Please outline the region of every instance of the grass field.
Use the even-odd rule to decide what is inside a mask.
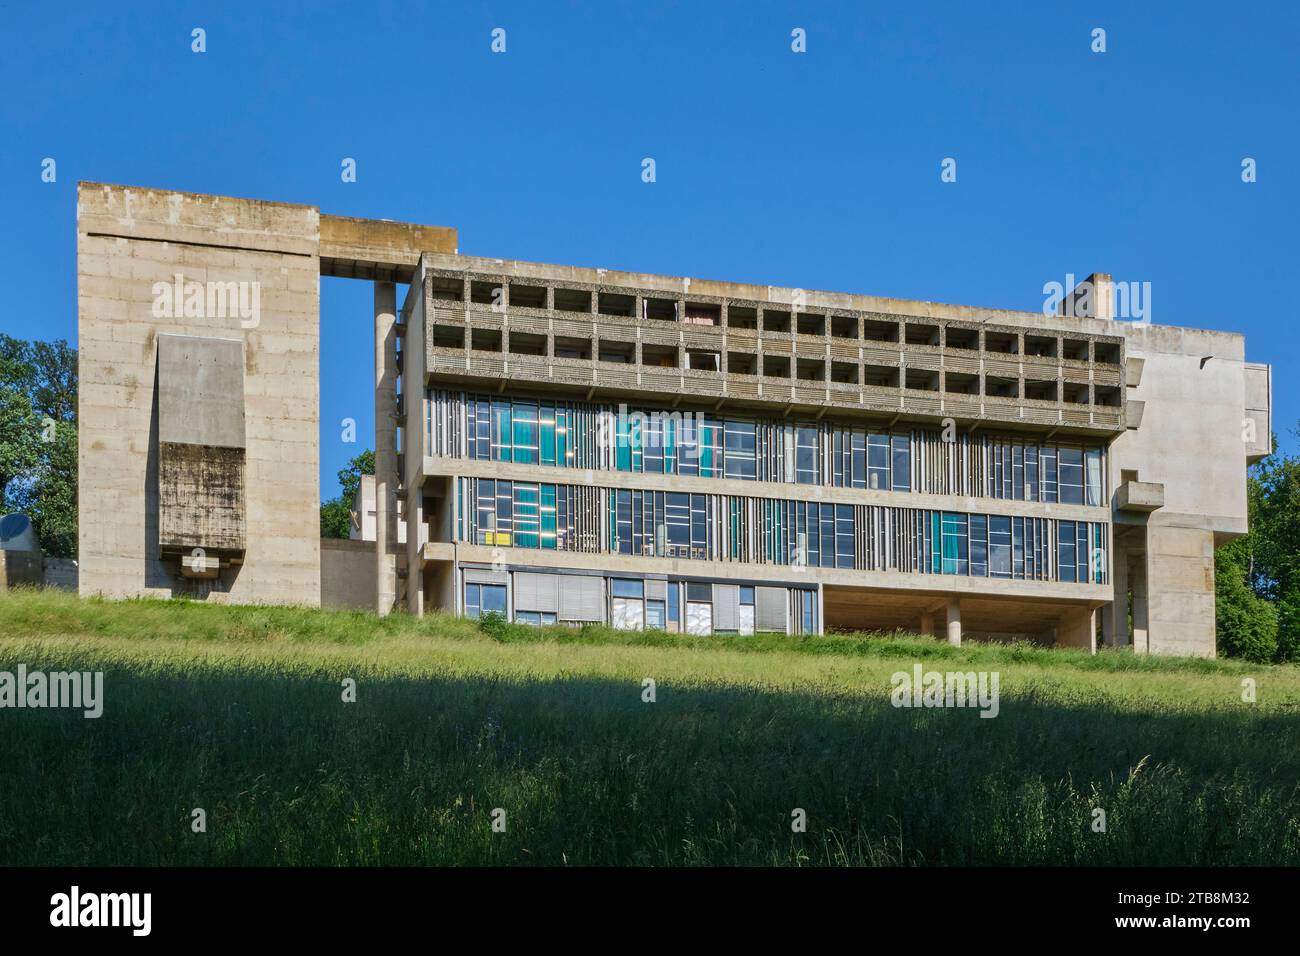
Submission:
[[[54,592],[18,591],[0,596],[0,670],[103,670],[104,715],[95,721],[69,710],[0,709],[0,864],[920,864],[1300,864],[1300,669],[985,645],[955,648],[927,639],[872,636],[718,638],[508,627],[493,637],[466,621],[153,601],[99,602]],[[928,669],[1000,672],[1001,704],[997,719],[981,719],[974,709],[898,709],[889,704],[890,676],[919,662]],[[191,832],[192,809],[206,810],[207,833]],[[357,702],[342,702],[343,679],[357,680]],[[1257,703],[1242,702],[1244,678],[1257,681]],[[807,811],[807,831],[791,831],[794,809]],[[642,702],[643,679],[656,681],[656,702]],[[1106,810],[1106,832],[1091,828],[1094,807]],[[505,809],[505,832],[492,831],[493,809]]]

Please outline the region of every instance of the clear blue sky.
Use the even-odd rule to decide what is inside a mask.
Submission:
[[[1275,364],[1274,428],[1289,449],[1300,408],[1292,376],[1299,340],[1293,285],[1299,256],[1297,184],[1300,4],[1291,3],[646,3],[395,4],[4,4],[0,64],[0,171],[6,220],[0,227],[1,332],[27,338],[75,338],[75,182],[84,179],[308,203],[330,212],[458,227],[462,253],[1024,309],[1041,309],[1043,283],[1096,271],[1151,285],[1154,322],[1245,332],[1249,358]],[[334,494],[336,470],[373,436],[370,287],[363,283],[323,280],[322,494]],[[359,420],[358,445],[341,444],[337,422],[348,415]],[[341,158],[357,159],[358,182],[340,182]],[[1242,158],[1258,160],[1258,183],[1241,182]],[[42,158],[57,159],[58,182],[41,183]],[[191,53],[192,28],[207,29],[207,53]],[[1092,28],[1106,28],[1107,53],[1090,52]],[[944,157],[957,159],[957,183],[939,181]],[[657,183],[641,182],[642,158],[656,159]],[[490,32],[506,29],[507,53],[492,54]],[[807,30],[807,53],[791,52],[793,28]]]

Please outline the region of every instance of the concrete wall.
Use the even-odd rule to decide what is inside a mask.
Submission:
[[[217,601],[316,604],[320,603],[319,486],[319,211],[312,207],[82,182],[78,196],[78,321],[80,356],[79,437],[79,525],[80,593],[116,596],[188,594]],[[158,548],[156,360],[158,336],[163,333],[242,339],[245,368],[246,494],[247,541],[243,565],[223,571],[216,581],[188,581]],[[167,314],[162,294],[181,274],[183,283],[246,283],[257,292],[258,314],[252,318],[235,309],[200,308],[201,315]]]
[[[376,572],[375,543],[351,539],[320,539],[321,575],[320,606],[337,609],[355,609],[373,611],[375,604]]]
[[[76,591],[78,587],[79,568],[77,560],[68,558],[55,558],[47,556],[45,560],[44,581],[45,586]]]
[[[40,586],[43,582],[42,552],[36,551],[0,550],[0,591],[17,586]]]

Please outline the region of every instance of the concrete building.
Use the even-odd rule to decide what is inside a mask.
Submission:
[[[81,183],[78,219],[81,438],[80,591],[118,596],[183,593],[230,601],[502,613],[529,623],[597,621],[702,633],[904,627],[961,638],[1020,636],[1067,646],[1130,645],[1139,653],[1214,654],[1214,546],[1246,531],[1245,466],[1269,451],[1270,368],[1247,362],[1241,335],[1114,320],[1109,276],[1093,275],[1051,315],[460,256],[455,230],[323,215],[314,207]],[[318,537],[319,275],[344,276],[374,283],[376,447],[373,541],[321,542]]]

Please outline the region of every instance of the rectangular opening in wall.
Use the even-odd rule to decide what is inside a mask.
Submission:
[[[931,346],[938,346],[940,342],[940,327],[934,324],[926,323],[907,322],[905,327],[906,331],[906,344],[910,345]]]
[[[647,298],[643,299],[643,312],[645,318],[663,321],[676,321],[678,308],[676,300],[660,298]]]
[[[434,300],[453,301],[462,301],[463,297],[464,281],[458,278],[431,276],[429,280],[430,295]]]
[[[591,313],[592,297],[591,291],[556,288],[554,292],[554,309],[561,311]]]
[[[857,362],[845,362],[833,361],[831,365],[831,382],[846,384],[858,384],[859,376],[859,368]]]
[[[939,391],[939,373],[933,370],[910,368],[906,370],[905,387],[912,390]]]
[[[944,371],[944,390],[949,393],[975,395],[979,393],[979,380],[977,375],[950,371]]]
[[[1057,339],[1053,337],[1025,334],[1024,339],[1025,356],[1042,357],[1057,357]]]
[[[863,323],[863,329],[862,336],[865,340],[881,342],[899,342],[899,326],[898,322],[892,322],[879,320],[865,319]]]
[[[737,374],[754,375],[758,373],[758,356],[752,353],[729,351],[728,356],[728,372]]]
[[[503,348],[501,329],[474,328],[471,332],[471,348],[476,351],[495,352],[501,352]]]
[[[717,326],[721,324],[721,305],[711,304],[686,302],[685,311],[683,322],[687,324],[709,326]]]
[[[1018,381],[1014,379],[994,376],[986,376],[984,394],[989,397],[1006,398],[1018,398]]]
[[[850,339],[857,339],[859,321],[857,316],[836,315],[831,318],[831,337]]]
[[[1058,383],[1054,380],[1036,380],[1026,379],[1024,384],[1025,394],[1025,399],[1029,400],[1054,402],[1058,400]]]
[[[509,287],[509,303],[511,307],[544,309],[546,307],[547,289],[543,286],[534,286],[511,283]]]
[[[789,378],[791,373],[790,358],[786,356],[768,354],[763,356],[763,374],[768,377],[781,378]]]
[[[1062,343],[1062,354],[1065,359],[1073,361],[1087,361],[1089,356],[1089,342],[1085,339],[1075,339],[1065,338]]]
[[[1117,343],[1099,341],[1094,343],[1094,359],[1096,363],[1118,366],[1120,362],[1121,346]]]
[[[1121,388],[1113,386],[1105,386],[1097,385],[1095,388],[1095,404],[1099,406],[1110,407],[1120,407],[1122,401]]]
[[[749,330],[757,329],[758,315],[756,308],[744,306],[731,305],[728,309],[728,318],[727,323],[729,328]]]
[[[635,360],[636,344],[603,339],[599,342],[599,361],[620,364],[633,364]]]
[[[1066,403],[1086,405],[1089,404],[1089,386],[1085,383],[1066,382],[1063,386],[1063,399]]]
[[[634,295],[607,292],[600,292],[598,298],[598,310],[602,315],[625,317],[634,317],[636,300]]]
[[[679,368],[679,349],[675,346],[658,344],[642,343],[642,364],[648,367]]]
[[[788,311],[765,309],[763,313],[763,331],[775,333],[788,333],[791,329],[791,315]]]
[[[432,343],[434,347],[443,348],[463,348],[465,339],[465,328],[462,326],[446,324],[433,324],[432,329]]]
[[[896,366],[885,366],[868,364],[863,367],[863,383],[868,386],[895,388],[900,387],[901,377],[901,369]]]
[[[979,350],[979,330],[953,326],[949,326],[945,331],[946,345],[949,349],[971,350]]]
[[[1010,355],[1018,355],[1018,336],[1014,333],[986,330],[984,334],[985,351]]]
[[[512,331],[509,334],[509,349],[512,354],[539,356],[546,356],[547,336],[538,334]]]
[[[796,326],[798,334],[804,335],[821,336],[825,334],[826,324],[824,315],[805,313],[799,313],[796,318]]]
[[[504,306],[504,287],[501,282],[490,280],[472,280],[471,285],[471,302],[480,304]]]
[[[711,351],[699,350],[688,350],[688,367],[693,370],[715,372],[720,370],[720,353]]]
[[[554,343],[555,357],[560,358],[590,360],[592,343],[590,339],[583,339],[557,336]]]
[[[798,358],[796,368],[797,380],[822,383],[825,379],[825,360]]]

